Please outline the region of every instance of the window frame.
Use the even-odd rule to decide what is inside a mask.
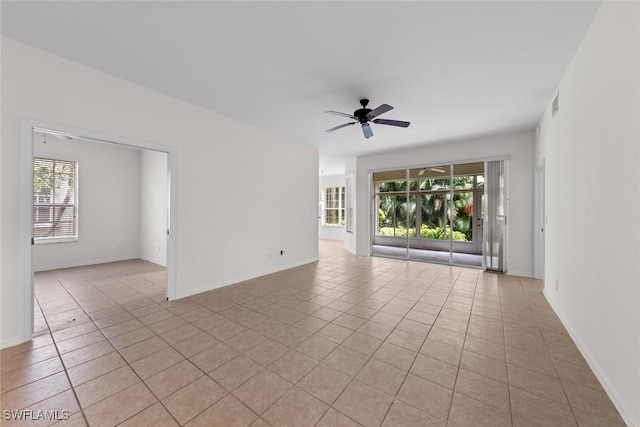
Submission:
[[[328,227],[346,227],[346,206],[348,202],[346,200],[346,190],[345,185],[329,186],[322,188],[322,225]],[[327,190],[331,189],[337,189],[336,198],[338,207],[327,207]],[[337,211],[338,224],[333,224],[327,223],[327,215],[328,211]]]
[[[34,155],[32,163],[32,176],[35,175],[35,166],[37,160],[46,160],[56,162],[70,163],[74,165],[74,169],[73,184],[74,188],[73,193],[73,203],[55,203],[37,204],[35,201],[35,181],[32,186],[32,209],[34,210],[38,207],[54,207],[58,206],[73,207],[74,212],[73,219],[73,235],[46,237],[36,237],[35,229],[36,225],[32,211],[32,225],[31,229],[32,235],[32,243],[36,245],[77,242],[79,234],[78,232],[79,190],[79,162],[75,159],[60,157],[54,157],[43,155]]]

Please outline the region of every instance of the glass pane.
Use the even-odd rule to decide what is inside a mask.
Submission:
[[[329,188],[325,188],[325,206],[327,209],[331,209],[339,207],[337,206],[336,189],[333,187],[327,187]]]
[[[378,221],[376,234],[382,236],[393,236],[394,234],[393,230],[394,222],[395,200],[394,196],[382,195],[378,197]]]
[[[421,216],[420,237],[427,239],[447,240],[447,235],[448,228],[447,201],[449,194],[443,194],[424,194],[420,196],[421,204]]]
[[[407,237],[407,218],[413,219],[413,224],[415,224],[415,205],[411,206],[407,206],[407,197],[399,195],[379,195],[378,212],[378,223],[376,235],[394,237]],[[415,235],[415,225],[409,229],[410,235]]]
[[[409,203],[407,207],[409,223],[408,225],[409,229],[409,237],[416,237],[417,215],[416,196],[412,194],[409,198]]]
[[[394,237],[407,237],[407,220],[410,215],[410,210],[407,204],[407,196],[395,196],[395,224]]]
[[[484,162],[477,162],[475,163],[457,164],[453,166],[453,186],[454,190],[461,190],[468,189],[470,190],[474,188],[474,179],[475,177],[484,173]]]
[[[453,181],[453,189],[456,190],[473,189],[473,185],[474,177],[472,176],[454,176]]]
[[[378,192],[397,192],[406,191],[406,180],[399,180],[395,181],[388,181],[379,183]]]
[[[74,203],[75,177],[74,179],[75,172],[75,168],[73,163],[61,161],[54,161],[54,183],[55,187],[54,192],[54,203],[66,204],[70,203]]]
[[[340,223],[338,215],[339,215],[339,210],[337,209],[326,209],[325,218],[325,224],[330,225],[339,225]]]
[[[417,179],[417,186],[420,191],[445,191],[450,189],[450,165],[444,166],[436,166],[410,170],[411,177]]]
[[[427,179],[422,181],[421,190],[431,191],[448,190],[450,189],[449,181],[450,182],[449,178],[444,179],[443,177],[439,179]]]
[[[473,241],[473,233],[473,192],[454,192],[453,209],[453,241]]]

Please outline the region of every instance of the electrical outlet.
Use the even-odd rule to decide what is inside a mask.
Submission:
[[[281,256],[284,255],[284,250],[281,250],[280,253]]]

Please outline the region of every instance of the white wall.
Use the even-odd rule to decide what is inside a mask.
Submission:
[[[345,226],[338,226],[322,225],[322,220],[320,217],[319,222],[319,239],[337,240],[344,241],[346,232],[345,230]],[[320,178],[319,195],[321,201],[323,196],[322,192],[323,188],[330,187],[344,187],[346,181],[344,175],[335,175],[331,176],[324,176]]]
[[[140,151],[108,144],[78,140],[62,140],[50,135],[47,136],[47,142],[43,143],[43,134],[34,131],[33,156],[78,161],[78,242],[33,245],[34,270],[38,271],[130,259],[139,257],[138,236],[140,214],[140,176],[139,171]]]
[[[541,121],[536,148],[537,164],[545,163],[546,246],[545,250],[545,295],[567,328],[628,424],[640,427],[640,228],[638,218],[640,210],[640,106],[640,33],[640,8],[638,2],[604,2],[559,85],[559,113],[551,119],[551,106],[547,108]]]
[[[508,226],[507,253],[509,274],[531,277],[533,273],[533,191],[534,137],[533,132],[515,133],[435,145],[431,145],[409,150],[390,152],[357,158],[357,191],[356,234],[357,246],[356,251],[358,255],[369,255],[371,243],[369,213],[370,171],[394,168],[417,167],[422,165],[444,163],[456,163],[502,156],[509,156],[508,169]]]
[[[21,118],[28,118],[171,147],[177,151],[177,205],[176,290],[178,298],[267,273],[316,260],[318,233],[317,222],[318,154],[316,150],[225,117],[3,37],[2,42],[2,105],[1,184],[2,270],[0,274],[0,346],[4,347],[25,340],[25,326],[22,322],[21,288],[28,285],[21,282],[20,236]]]
[[[166,153],[149,150],[142,150],[140,157],[140,214],[139,257],[159,265],[166,266],[167,252],[166,254],[168,218],[168,157]]]

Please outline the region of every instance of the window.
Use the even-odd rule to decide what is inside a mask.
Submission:
[[[484,163],[467,164],[446,165],[412,169],[408,171],[404,170],[374,173],[375,201],[378,214],[374,236],[443,240],[449,240],[453,233],[453,241],[474,242],[474,228],[477,233],[481,233],[480,224],[473,218],[481,218],[479,207],[474,210],[474,201],[481,203],[484,186]],[[477,234],[477,242],[482,234]]]
[[[33,165],[33,233],[34,243],[45,243],[77,241],[77,163],[68,161],[42,158],[34,158]]]
[[[340,226],[345,226],[345,199],[346,195],[344,186],[340,187],[327,187],[323,189],[324,202],[323,213],[323,225]]]

